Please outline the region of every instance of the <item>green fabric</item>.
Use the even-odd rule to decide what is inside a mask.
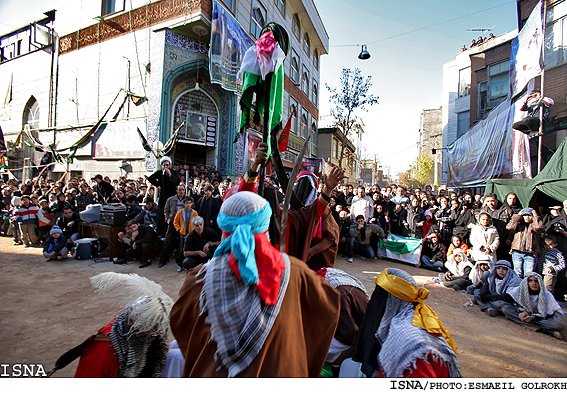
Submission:
[[[386,243],[381,239],[379,239],[379,247],[382,249],[387,249],[391,251],[396,254],[404,254],[413,252],[421,246],[421,240],[413,238],[397,236],[399,238],[408,241],[406,242],[402,242],[390,240]]]
[[[567,137],[563,141],[542,171],[532,179],[492,179],[487,181],[485,193],[495,193],[499,200],[503,201],[508,193],[513,192],[517,195],[518,199],[523,207],[528,207],[536,191],[539,191],[559,201],[563,201],[567,199]]]
[[[322,369],[320,377],[325,378],[333,378],[332,367],[329,365],[327,365]]]
[[[260,115],[264,116],[266,103],[268,106],[268,120],[269,130],[263,130],[264,133],[268,133],[268,156],[270,153],[270,132],[280,125],[282,119],[283,107],[284,77],[283,64],[275,73],[271,73],[266,76],[266,79],[270,79],[270,90],[268,103],[265,102],[266,81],[262,81],[261,76],[244,71],[243,82],[243,94],[240,102],[242,111],[239,134],[246,128],[250,121],[250,115],[254,93],[256,93],[256,111],[254,121],[260,123]]]

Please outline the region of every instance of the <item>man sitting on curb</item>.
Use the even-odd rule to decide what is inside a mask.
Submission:
[[[210,228],[204,227],[204,218],[197,216],[192,219],[194,230],[187,235],[184,248],[183,254],[185,258],[182,266],[178,267],[178,273],[183,269],[181,268],[189,269],[205,263],[212,258],[216,247],[220,244],[220,238],[217,232]]]
[[[144,224],[140,224],[135,220],[130,220],[127,224],[132,233],[132,240],[131,247],[126,250],[126,257],[135,258],[141,261],[139,268],[144,268],[151,265],[151,259],[158,256],[161,250],[161,241],[151,226]]]

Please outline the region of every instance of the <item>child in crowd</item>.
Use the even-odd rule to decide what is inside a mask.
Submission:
[[[483,260],[477,260],[472,271],[471,272],[470,277],[472,284],[467,287],[467,293],[473,294],[476,289],[481,289],[487,279],[489,274],[494,270],[494,264],[489,256],[485,256]]]
[[[29,195],[25,195],[21,197],[21,204],[19,208],[15,213],[17,222],[19,223],[21,237],[25,247],[34,246],[38,245],[38,239],[34,229],[37,222],[37,217],[38,207],[32,204]]]
[[[564,322],[557,314],[564,314],[562,309],[551,293],[544,288],[542,279],[540,275],[534,272],[528,272],[518,286],[507,290],[517,305],[506,305],[502,307],[502,311],[509,319],[534,331],[540,331],[553,336],[557,339],[561,339],[560,331],[564,330]]]
[[[544,239],[544,250],[541,256],[543,263],[542,274],[545,287],[553,295],[558,273],[565,268],[565,260],[563,255],[557,248],[557,239],[552,235],[546,235]]]
[[[506,291],[512,288],[517,287],[520,283],[520,279],[512,269],[511,263],[505,260],[500,260],[495,264],[495,268],[490,273],[483,284],[482,288],[474,291],[475,299],[481,310],[488,315],[493,317],[499,315],[504,305],[508,305],[512,304],[514,300]]]
[[[510,222],[506,225],[506,229],[513,233],[513,240],[511,246],[511,252],[514,269],[519,276],[523,278],[525,274],[536,270],[536,257],[541,251],[540,241],[542,232],[545,230],[541,219],[533,208],[528,207],[521,210],[520,214],[514,214]]]
[[[39,200],[39,204],[40,206],[37,215],[38,220],[39,224],[38,231],[38,240],[43,243],[47,237],[49,233],[50,228],[53,223],[53,216],[49,210],[49,203],[47,197],[41,197]]]
[[[472,246],[471,255],[475,261],[483,259],[483,256],[487,255],[491,257],[492,261],[497,261],[496,255],[496,251],[500,243],[499,235],[496,228],[492,223],[492,219],[489,214],[485,212],[481,212],[478,217],[478,224],[472,225],[470,236],[470,242]]]
[[[462,250],[465,255],[466,256],[470,256],[470,252],[467,244],[462,241],[461,237],[457,235],[453,235],[451,243],[447,251],[447,258],[449,258],[453,253],[456,249],[458,249]]]
[[[462,249],[458,248],[454,250],[453,254],[448,257],[448,261],[444,264],[448,271],[448,272],[439,274],[439,279],[443,282],[444,286],[456,290],[463,290],[473,283],[470,279],[470,275],[473,269],[473,264],[468,259],[466,255]]]
[[[21,197],[17,196],[13,196],[11,200],[11,205],[10,218],[10,222],[12,226],[13,236],[13,245],[21,245],[23,244],[19,225],[16,214],[20,207],[21,203]]]
[[[427,209],[424,213],[424,215],[426,219],[422,228],[422,233],[425,237],[429,232],[431,227],[436,223],[433,219],[433,215],[431,211]]]
[[[46,240],[43,245],[43,254],[47,261],[56,260],[57,256],[61,256],[61,261],[66,261],[68,253],[67,245],[67,241],[66,237],[62,233],[61,227],[54,225],[50,231],[50,236]]]

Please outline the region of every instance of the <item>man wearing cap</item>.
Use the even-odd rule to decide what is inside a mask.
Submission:
[[[165,156],[160,159],[160,164],[163,168],[155,172],[149,177],[147,179],[151,184],[157,187],[159,191],[158,198],[158,220],[157,233],[160,237],[164,236],[167,226],[167,224],[165,220],[164,211],[167,199],[175,195],[177,186],[179,185],[181,179],[177,170],[171,168],[172,164],[171,158]]]
[[[525,275],[530,272],[535,272],[537,254],[541,253],[541,234],[543,233],[544,227],[541,219],[533,208],[528,207],[521,210],[519,214],[514,214],[510,222],[505,228],[514,233],[513,240],[511,246],[511,253],[514,270],[520,278],[524,278]]]
[[[268,202],[254,192],[241,191],[226,199],[218,216],[218,224],[223,232],[223,240],[210,261],[189,271],[170,315],[171,328],[185,359],[183,377],[319,377],[339,319],[339,294],[330,284],[309,269],[305,263],[272,247],[266,234],[271,216],[271,208]]]
[[[114,187],[108,182],[103,180],[103,176],[99,174],[90,179],[96,182],[95,189],[97,202],[101,204],[108,204],[112,195],[114,191]]]

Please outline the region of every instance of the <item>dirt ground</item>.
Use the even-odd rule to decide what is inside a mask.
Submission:
[[[162,285],[166,293],[176,300],[185,275],[177,272],[173,261],[161,269],[157,269],[157,262],[146,268],[139,269],[138,264],[132,262],[127,265],[115,265],[111,262],[80,261],[76,260],[46,262],[39,248],[13,247],[11,238],[0,237],[0,364],[29,363],[40,363],[49,371],[58,357],[87,338],[109,322],[120,310],[120,306],[94,291],[89,282],[89,278],[99,273],[110,271],[140,274]],[[567,377],[567,342],[539,333],[535,333],[501,317],[490,317],[480,312],[478,306],[464,306],[472,297],[436,284],[426,284],[431,293],[426,303],[435,310],[459,346],[458,358],[465,378],[526,378]],[[348,272],[362,281],[369,293],[373,292],[375,276],[384,268],[395,267],[406,270],[421,284],[436,275],[433,272],[388,260],[362,260],[355,258],[353,263],[347,263],[345,258],[338,257],[335,266]],[[79,361],[75,361],[64,369],[56,373],[53,377],[72,377]],[[567,338],[567,329],[561,334]]]

